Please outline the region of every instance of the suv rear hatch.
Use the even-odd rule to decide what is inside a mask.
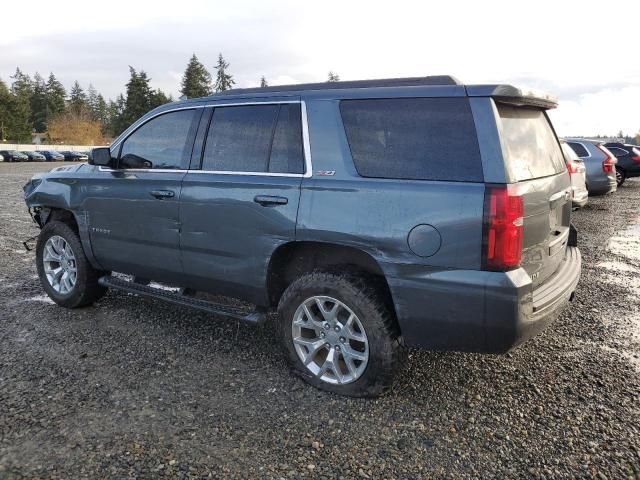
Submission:
[[[571,190],[570,179],[559,142],[544,109],[540,108],[505,104],[497,102],[498,122],[502,140],[507,173],[509,195],[521,197],[522,227],[522,256],[519,265],[524,268],[530,277],[534,287],[542,283],[554,273],[564,258],[569,236],[571,207]]]

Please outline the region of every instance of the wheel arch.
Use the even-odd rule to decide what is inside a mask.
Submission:
[[[372,276],[377,282],[376,286],[385,297],[385,301],[395,317],[395,308],[392,295],[383,270],[375,258],[367,252],[355,247],[332,243],[308,241],[296,241],[284,244],[278,247],[272,255],[268,265],[266,278],[268,299],[270,306],[275,307],[283,293],[291,282],[303,274],[319,269],[334,270],[351,270],[355,272]]]

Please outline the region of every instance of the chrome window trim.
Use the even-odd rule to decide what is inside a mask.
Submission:
[[[289,104],[301,104],[301,110],[302,138],[305,169],[305,174],[289,173],[255,172],[206,170],[194,169],[111,169],[107,167],[100,166],[98,171],[105,172],[147,172],[170,173],[186,173],[232,175],[276,177],[312,178],[312,166],[309,131],[306,104],[305,100],[291,100],[273,101],[265,100],[267,101],[247,102],[219,103],[214,103],[194,106],[180,107],[159,112],[146,120],[144,124],[161,115],[177,111],[193,109],[238,106],[272,105]],[[117,149],[123,141],[127,139],[130,135],[122,135],[120,139],[109,147],[111,149]],[[137,128],[142,125],[134,125],[125,130],[125,134],[133,127]]]

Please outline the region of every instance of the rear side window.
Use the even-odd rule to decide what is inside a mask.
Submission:
[[[579,157],[584,158],[589,157],[589,153],[586,148],[582,144],[573,142],[567,142],[568,144],[574,151]]]
[[[225,107],[215,108],[207,137],[202,168],[206,170],[252,173],[303,173],[303,157],[300,104],[283,104],[281,105],[260,105]]]
[[[562,144],[561,142],[562,149],[564,156],[567,161],[581,161],[581,160],[575,152],[568,144],[563,142]]]
[[[624,156],[628,156],[629,154],[629,152],[621,148],[615,147],[607,147],[607,149],[617,157]]]
[[[507,164],[516,181],[520,181],[553,175],[561,172],[566,168],[564,158],[555,134],[543,110],[499,104],[497,107],[501,123],[503,140],[507,150]]]
[[[359,175],[365,177],[428,180],[483,182],[482,167],[475,127],[467,98],[398,98],[393,99],[344,100],[340,102],[340,110],[355,167]]]

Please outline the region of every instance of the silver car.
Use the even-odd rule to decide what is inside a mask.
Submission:
[[[572,148],[563,140],[560,141],[568,171],[571,177],[572,199],[572,206],[574,209],[583,207],[588,201],[588,191],[586,185],[586,168],[582,159],[580,159]]]
[[[581,138],[565,138],[566,142],[583,161],[586,168],[586,184],[590,195],[597,195],[615,192],[617,188],[616,175],[616,169],[617,159],[604,145],[603,141]]]

